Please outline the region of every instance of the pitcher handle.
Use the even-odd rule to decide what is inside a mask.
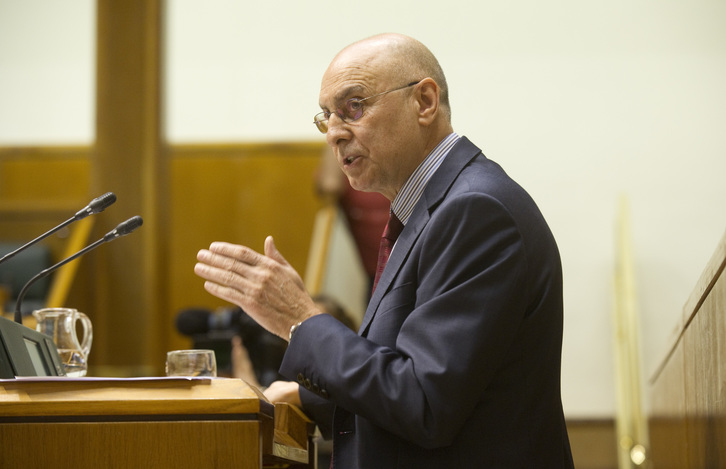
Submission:
[[[77,312],[77,320],[80,320],[83,328],[83,340],[81,344],[81,348],[84,355],[87,358],[89,354],[92,343],[93,335],[92,327],[90,319],[82,312]]]

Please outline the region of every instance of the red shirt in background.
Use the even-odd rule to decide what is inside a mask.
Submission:
[[[344,189],[339,200],[340,205],[347,218],[352,235],[358,248],[365,271],[371,278],[375,277],[380,240],[389,216],[390,201],[378,192],[364,192],[353,189],[345,177],[345,184]]]

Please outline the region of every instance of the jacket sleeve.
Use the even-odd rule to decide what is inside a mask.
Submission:
[[[332,436],[332,428],[334,405],[331,401],[324,398],[308,390],[301,386],[299,391],[302,404],[302,408],[306,415],[316,423],[324,439],[329,440]]]

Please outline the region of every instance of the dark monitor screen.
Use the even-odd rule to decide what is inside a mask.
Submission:
[[[6,318],[0,316],[0,378],[6,379],[18,376],[61,376],[65,375],[64,369],[56,347],[50,337]]]
[[[42,349],[40,343],[27,337],[24,337],[24,341],[31,361],[34,369],[37,372],[37,376],[51,376],[48,365],[44,359]]]

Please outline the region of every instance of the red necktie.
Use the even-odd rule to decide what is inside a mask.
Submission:
[[[388,222],[385,228],[381,239],[378,258],[378,262],[374,281],[373,290],[374,291],[387,262],[394,245],[404,226],[391,209]]]

